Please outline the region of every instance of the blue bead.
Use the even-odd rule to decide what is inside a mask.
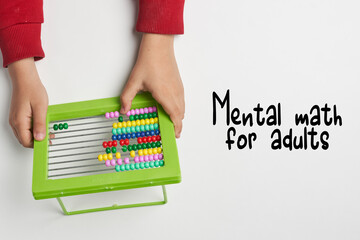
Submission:
[[[144,137],[145,136],[145,132],[141,132],[141,137]]]
[[[112,140],[117,140],[117,136],[116,135],[112,135]]]
[[[136,137],[140,137],[141,136],[140,132],[137,132],[136,135]]]
[[[154,130],[151,130],[150,133],[151,136],[154,136],[155,132]]]
[[[130,139],[131,138],[131,134],[129,132],[126,136],[126,138]]]
[[[122,134],[122,139],[126,140],[124,139],[126,139],[126,134]]]
[[[150,132],[148,131],[146,131],[145,134],[145,136],[150,136]]]
[[[121,135],[119,135],[121,134],[117,135],[117,140],[121,140]]]
[[[136,138],[136,134],[134,133],[132,133],[131,136],[132,138]]]
[[[158,129],[156,130],[155,131],[155,135],[159,135],[160,131]]]

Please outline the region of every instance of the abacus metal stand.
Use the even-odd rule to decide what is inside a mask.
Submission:
[[[162,201],[149,202],[132,204],[119,205],[115,204],[111,206],[107,207],[104,207],[87,209],[72,211],[68,211],[60,197],[57,198],[58,201],[65,215],[74,215],[78,214],[96,212],[110,210],[120,209],[138,207],[149,206],[158,205],[162,205],[167,203],[167,198],[166,189],[164,185],[162,185],[163,199]]]

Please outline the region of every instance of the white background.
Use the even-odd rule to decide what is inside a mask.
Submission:
[[[8,125],[8,116],[11,93],[11,84],[6,70],[0,69],[1,146],[2,164],[0,172],[0,233],[3,239],[104,239],[116,237],[120,239],[287,239],[360,239],[360,162],[359,144],[360,56],[360,2],[355,0],[332,1],[316,0],[289,1],[283,0],[189,1],[185,5],[185,35],[176,38],[176,55],[186,91],[186,116],[182,138],[178,141],[183,183],[168,187],[169,204],[163,206],[111,211],[67,217],[62,215],[55,199],[34,201],[31,190],[32,176],[32,151],[19,146]],[[42,79],[48,91],[51,104],[118,96],[132,68],[140,38],[134,30],[137,7],[136,0],[115,1],[64,0],[60,1],[45,1],[45,20],[42,37],[46,58],[37,64]],[[224,112],[220,111],[217,125],[212,127],[212,108],[211,95],[214,90],[221,96],[231,88],[231,104],[243,111],[250,111],[258,102],[265,106],[281,102],[283,109],[283,134],[293,125],[293,114],[308,111],[313,104],[336,104],[343,119],[343,126],[321,127],[316,129],[330,131],[329,150],[274,151],[270,149],[272,127],[236,128],[240,132],[257,131],[258,139],[252,150],[228,150],[225,144],[226,130]],[[302,133],[301,128],[296,128],[297,134]]]

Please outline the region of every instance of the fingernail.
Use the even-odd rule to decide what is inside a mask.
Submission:
[[[125,114],[125,110],[124,106],[123,106],[120,111],[122,114]]]
[[[42,133],[35,133],[35,136],[34,136],[36,140],[40,141],[44,139],[45,135]]]

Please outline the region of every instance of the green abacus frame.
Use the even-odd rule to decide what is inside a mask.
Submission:
[[[159,126],[162,140],[163,152],[165,162],[164,166],[157,168],[119,172],[108,173],[59,179],[48,179],[48,151],[49,131],[46,135],[46,138],[42,141],[35,141],[34,146],[33,179],[32,187],[33,195],[36,200],[42,199],[57,198],[57,199],[65,215],[69,215],[99,211],[135,207],[166,204],[167,200],[165,185],[177,183],[181,182],[181,176],[177,149],[173,124],[168,116],[160,105],[147,93],[137,94],[132,103],[132,108],[141,108],[155,105],[158,110]],[[67,211],[61,197],[128,189],[148,187],[162,186],[164,200],[161,201],[122,205],[115,205],[104,207],[72,211]],[[120,109],[119,97],[109,98],[64,104],[54,105],[48,107],[46,123],[48,131],[49,122],[63,120],[101,115],[115,110]]]

